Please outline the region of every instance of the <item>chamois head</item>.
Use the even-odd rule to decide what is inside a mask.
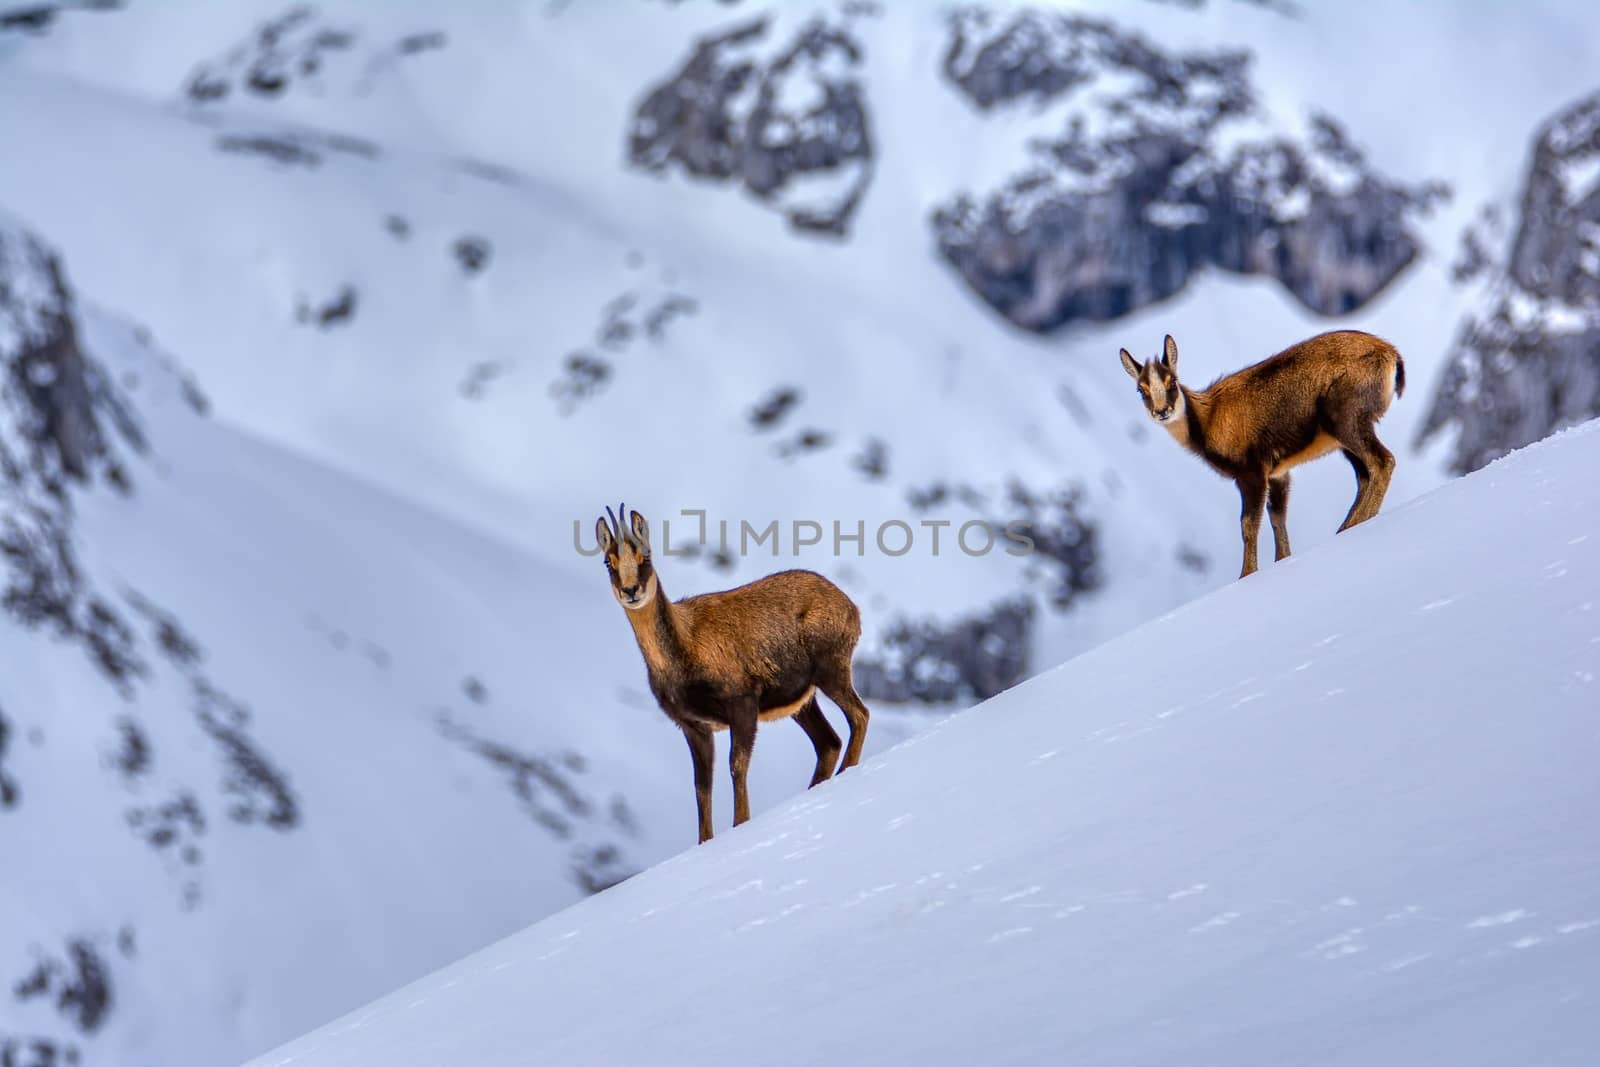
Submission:
[[[1125,348],[1120,351],[1121,362],[1127,373],[1136,381],[1140,395],[1149,415],[1157,422],[1165,424],[1183,418],[1185,400],[1179,385],[1176,369],[1178,355],[1176,343],[1170,334],[1165,337],[1163,356],[1141,365]]]
[[[631,512],[629,528],[624,529],[618,517],[607,507],[607,514],[597,519],[596,536],[603,553],[613,592],[620,603],[629,610],[639,610],[646,606],[657,593],[658,584],[651,560],[648,524],[638,511]],[[628,514],[623,504],[618,510],[624,515]]]

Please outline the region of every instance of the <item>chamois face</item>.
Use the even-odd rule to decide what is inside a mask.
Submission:
[[[1121,361],[1125,370],[1135,381],[1148,414],[1158,423],[1167,424],[1183,417],[1185,400],[1179,384],[1176,370],[1177,348],[1174,340],[1169,334],[1165,339],[1163,356],[1142,365],[1125,349],[1120,350]]]
[[[656,594],[658,586],[650,555],[648,526],[642,515],[636,511],[631,513],[630,529],[621,530],[613,517],[611,522],[604,515],[597,521],[596,536],[603,553],[613,593],[619,602],[628,610],[639,610],[646,606]]]

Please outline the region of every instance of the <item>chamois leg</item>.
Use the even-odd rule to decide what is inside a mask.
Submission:
[[[1378,514],[1389,487],[1396,464],[1395,456],[1380,442],[1372,426],[1367,426],[1365,434],[1365,442],[1369,457],[1368,462],[1370,477],[1366,503],[1355,522],[1364,522]]]
[[[1286,473],[1269,479],[1268,486],[1268,509],[1275,542],[1275,559],[1280,561],[1288,557],[1291,553],[1287,522],[1287,512],[1290,490],[1290,476]]]
[[[1396,463],[1394,456],[1379,440],[1370,422],[1365,422],[1338,434],[1345,455],[1355,469],[1358,485],[1357,495],[1344,521],[1339,528],[1340,532],[1375,516],[1378,512],[1390,482]]]
[[[843,758],[838,769],[839,774],[859,762],[866,735],[870,712],[854,689],[849,666],[847,662],[843,667],[818,684],[828,698],[840,707],[849,722],[849,737]]]
[[[747,778],[755,737],[758,718],[756,709],[753,703],[749,708],[736,711],[731,717],[729,766],[733,785],[735,809],[733,825],[738,826],[750,818]]]
[[[683,725],[683,731],[689,747],[693,763],[694,781],[698,813],[699,842],[704,843],[713,837],[712,806],[713,772],[715,745],[711,731],[703,726]]]
[[[826,719],[813,695],[793,718],[804,730],[813,744],[816,754],[816,767],[810,786],[815,786],[832,776],[841,751],[840,738]]]
[[[1252,474],[1238,479],[1237,484],[1241,497],[1241,529],[1244,551],[1241,578],[1254,573],[1258,568],[1257,543],[1267,488],[1265,475]]]

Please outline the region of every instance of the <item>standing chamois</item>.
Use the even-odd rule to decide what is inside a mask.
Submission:
[[[623,605],[645,661],[649,685],[662,710],[683,730],[692,756],[701,843],[712,838],[712,767],[715,751],[713,732],[730,730],[730,767],[735,799],[734,826],[749,820],[747,774],[758,722],[793,717],[805,731],[817,752],[812,787],[833,775],[841,740],[821,712],[815,693],[818,688],[843,710],[849,723],[849,739],[839,771],[858,763],[870,714],[852,686],[852,656],[860,634],[859,610],[846,594],[820,574],[801,570],[782,571],[734,589],[671,602],[661,589],[651,556],[647,521],[635,510],[626,530],[608,509],[595,528],[615,597]]]
[[[1180,445],[1202,457],[1211,467],[1236,482],[1242,499],[1243,577],[1257,571],[1257,542],[1263,504],[1269,503],[1277,560],[1291,555],[1286,520],[1291,468],[1340,449],[1355,470],[1359,491],[1339,531],[1377,515],[1395,467],[1395,458],[1375,434],[1375,425],[1405,386],[1404,362],[1393,345],[1373,335],[1355,330],[1319,334],[1263,361],[1221,378],[1200,392],[1180,385],[1177,375],[1178,347],[1168,334],[1162,357],[1141,365],[1125,348],[1119,353],[1123,367],[1136,382],[1146,410]]]

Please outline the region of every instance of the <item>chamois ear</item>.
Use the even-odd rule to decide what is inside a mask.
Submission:
[[[1120,349],[1120,359],[1123,367],[1130,377],[1136,380],[1139,378],[1142,371],[1142,367],[1126,348]]]
[[[1165,336],[1164,347],[1163,362],[1170,369],[1175,371],[1178,358],[1178,352],[1176,342],[1170,334]]]
[[[608,554],[614,549],[614,538],[605,515],[597,519],[596,534],[597,543],[601,551]]]
[[[636,542],[648,553],[650,547],[648,523],[636,509],[630,516],[630,520],[632,535]]]

